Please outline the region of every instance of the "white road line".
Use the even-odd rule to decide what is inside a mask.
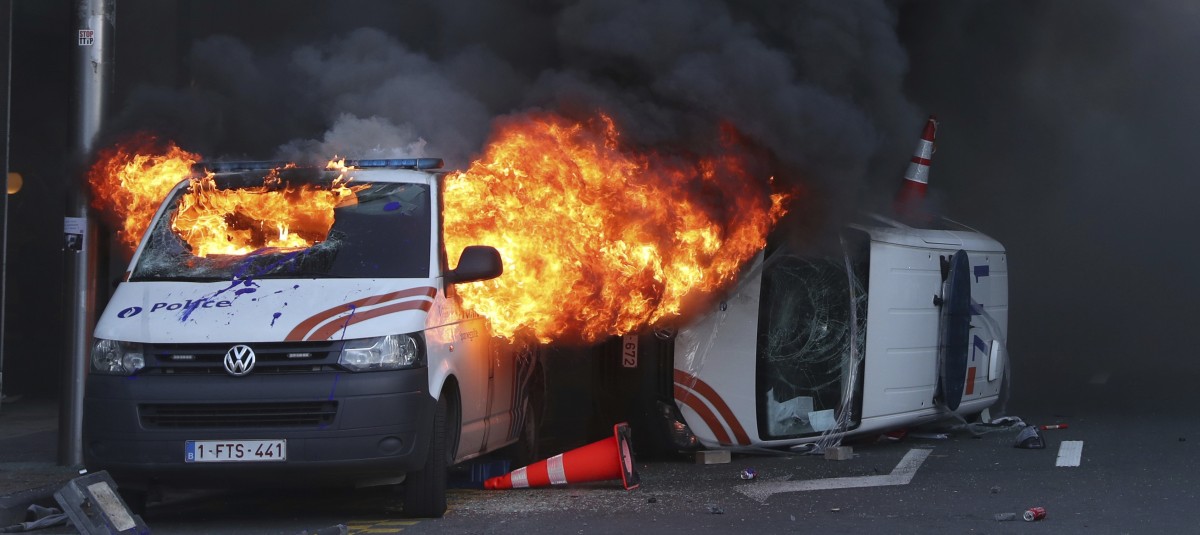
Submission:
[[[1061,467],[1076,467],[1080,466],[1083,445],[1083,441],[1062,441],[1059,450],[1057,458],[1056,466]]]
[[[902,485],[910,483],[919,467],[930,454],[932,449],[911,449],[888,475],[850,477],[797,481],[786,481],[762,482],[735,487],[736,490],[753,499],[763,502],[773,494],[789,492]]]

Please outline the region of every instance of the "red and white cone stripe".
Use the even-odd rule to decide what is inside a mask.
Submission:
[[[938,124],[935,116],[931,115],[927,121],[920,140],[905,174],[905,179],[922,184],[928,184],[928,178],[936,132]]]

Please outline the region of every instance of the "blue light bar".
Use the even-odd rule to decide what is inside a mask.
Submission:
[[[441,158],[408,158],[404,159],[367,159],[353,160],[347,159],[344,163],[347,167],[364,168],[398,168],[424,170],[429,169],[439,169],[443,167],[444,163]]]

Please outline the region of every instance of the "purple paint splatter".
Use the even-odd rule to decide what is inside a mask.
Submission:
[[[273,315],[272,320],[270,325],[273,326],[275,325],[275,321],[279,318],[281,317],[281,312],[275,312]]]

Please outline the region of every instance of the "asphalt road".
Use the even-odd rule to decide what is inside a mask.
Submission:
[[[1028,385],[1008,412],[1032,424],[1068,424],[1066,429],[1043,431],[1046,449],[1034,450],[1013,448],[1017,431],[1012,429],[977,436],[960,429],[944,440],[910,436],[899,442],[854,443],[855,458],[841,462],[800,455],[735,455],[730,464],[700,465],[684,460],[638,460],[641,488],[626,492],[617,481],[549,488],[501,491],[455,488],[450,493],[450,510],[443,519],[403,519],[398,496],[390,489],[197,492],[168,489],[143,517],[155,534],[298,534],[342,524],[352,533],[522,533],[527,535],[569,533],[795,533],[1200,533],[1200,437],[1196,424],[1194,395],[1171,396],[1189,389],[1186,375],[1149,383],[1146,376],[1115,374],[1107,384],[1092,384],[1084,377],[1072,384]],[[1078,467],[1057,466],[1062,442],[1083,443]],[[1045,507],[1047,518],[1037,522],[1022,522],[1019,515],[1031,506]],[[749,481],[739,478],[744,468],[754,468],[758,478]],[[1016,513],[1015,521],[996,521],[995,514]],[[75,533],[64,527],[38,531],[47,534]]]
[[[642,487],[626,492],[617,481],[541,489],[493,491],[462,488],[451,491],[451,508],[444,519],[402,519],[397,496],[385,489],[350,491],[168,492],[144,517],[155,533],[188,534],[298,534],[344,523],[350,533],[643,533],[779,533],[819,531],[823,533],[1193,533],[1200,529],[1197,475],[1200,471],[1200,438],[1168,411],[1148,415],[1100,408],[1096,412],[1018,414],[1029,423],[1067,423],[1068,429],[1044,431],[1045,450],[1014,449],[1015,430],[995,432],[976,437],[965,431],[952,432],[947,440],[909,437],[900,442],[857,443],[853,460],[833,461],[814,456],[735,455],[730,464],[700,465],[682,460],[639,462]],[[1084,443],[1077,468],[1055,466],[1064,440]],[[904,478],[888,478],[906,455],[925,456],[906,484],[895,484]],[[1032,505],[1046,508],[1045,520],[1022,522],[1021,513]],[[748,481],[739,478],[744,468],[754,468],[758,478]],[[1016,513],[1016,521],[996,521],[995,514]],[[841,488],[847,484],[878,485]]]

